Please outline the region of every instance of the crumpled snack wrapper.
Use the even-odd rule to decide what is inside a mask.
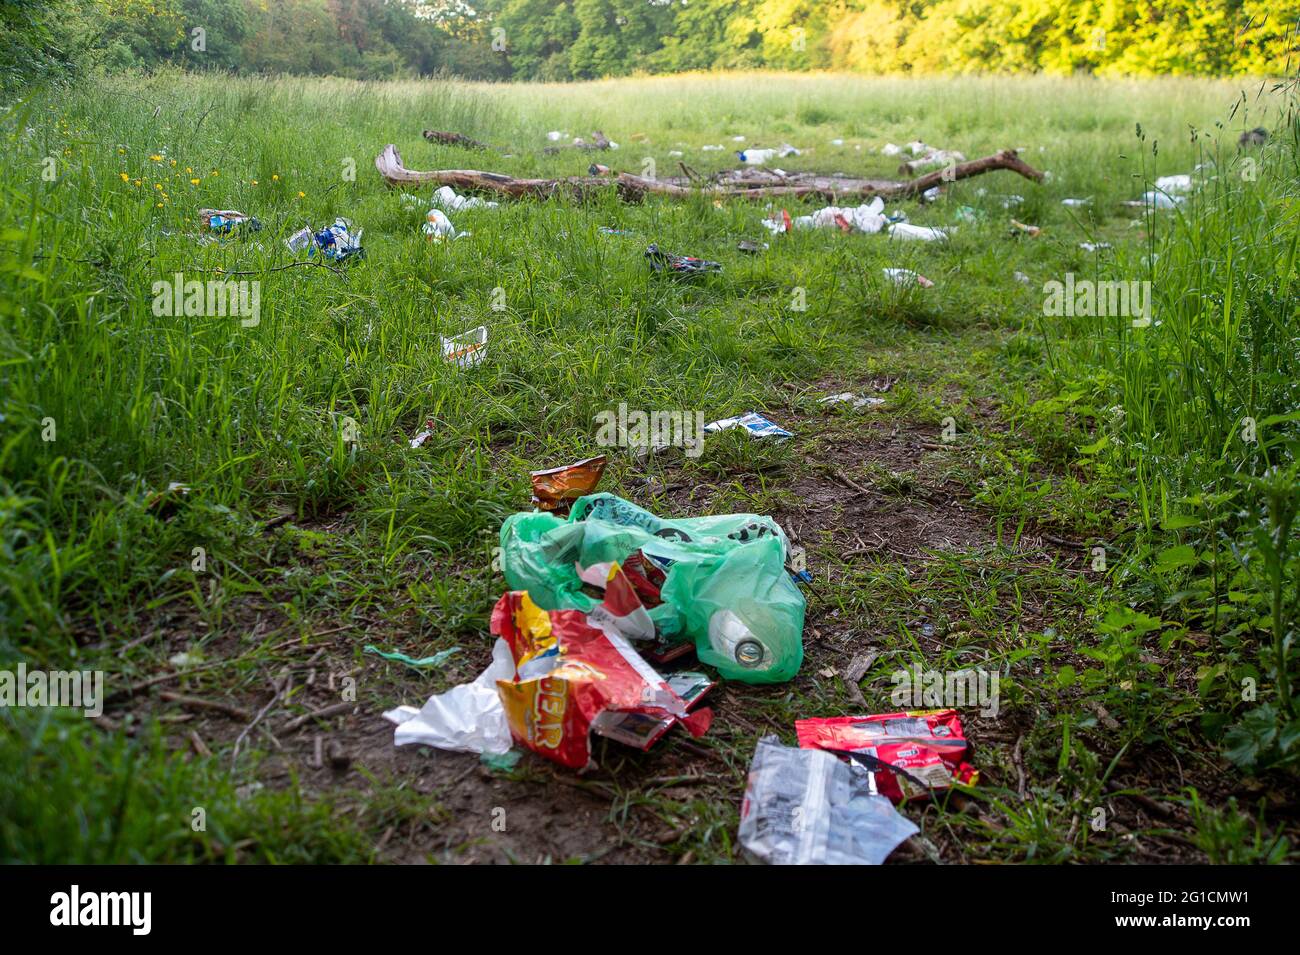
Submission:
[[[572,502],[594,491],[603,473],[607,459],[604,454],[565,466],[530,472],[532,487],[532,503],[539,509],[545,511],[567,510]]]

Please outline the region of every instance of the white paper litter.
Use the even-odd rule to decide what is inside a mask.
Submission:
[[[923,288],[930,288],[934,286],[934,282],[914,271],[902,268],[883,268],[883,272],[894,284],[903,287],[917,285]]]
[[[774,158],[800,155],[800,150],[788,144],[783,144],[780,148],[750,149],[738,151],[737,155],[746,165],[762,165]]]
[[[486,346],[488,338],[488,330],[486,326],[479,326],[464,333],[451,337],[439,336],[444,360],[449,361],[462,368],[476,365],[486,357]]]
[[[508,751],[512,744],[509,727],[496,685],[497,680],[509,680],[515,676],[515,666],[509,645],[499,637],[493,648],[491,664],[471,683],[462,684],[432,697],[419,709],[409,706],[401,706],[382,715],[396,725],[394,745],[423,744],[450,751],[500,755]]]
[[[485,200],[479,197],[460,196],[449,186],[444,185],[434,192],[433,205],[447,211],[459,211],[464,209],[485,208],[498,208],[499,202]]]
[[[967,161],[965,155],[957,151],[931,149],[908,164],[911,168],[918,171],[928,169],[948,166]]]
[[[889,226],[889,234],[891,239],[919,241],[946,241],[949,237],[949,230],[933,227],[918,226],[907,223],[895,223]]]
[[[873,407],[885,404],[885,399],[874,396],[859,396],[853,393],[847,392],[831,395],[820,399],[820,404],[838,404],[850,402],[854,408]]]
[[[1180,194],[1190,192],[1192,188],[1192,178],[1190,174],[1177,174],[1157,178],[1155,182],[1156,189],[1170,194]]]
[[[857,231],[870,234],[879,233],[886,223],[883,198],[876,197],[869,203],[865,203],[856,207],[842,207],[830,206],[822,208],[810,215],[797,217],[793,222],[794,227],[799,229],[822,228],[839,228],[837,217],[849,223]]]
[[[432,207],[426,214],[426,221],[422,228],[423,233],[431,240],[454,239],[459,235],[450,220],[441,210]]]
[[[1149,206],[1154,209],[1173,209],[1186,202],[1186,197],[1181,195],[1170,195],[1161,191],[1152,190],[1144,193],[1140,200],[1141,206]]]

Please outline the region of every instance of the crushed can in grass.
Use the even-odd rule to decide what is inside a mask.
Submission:
[[[514,679],[498,679],[497,687],[512,737],[519,743],[543,757],[578,770],[592,764],[590,734],[605,735],[644,749],[679,722],[695,737],[704,735],[713,717],[708,708],[689,713],[686,701],[635,651],[622,632],[621,619],[644,610],[615,562],[608,571],[606,596],[600,617],[574,610],[544,611],[525,592],[513,591],[504,595],[493,610],[490,629],[508,645],[515,665]]]
[[[532,503],[541,511],[566,511],[572,502],[595,491],[608,459],[604,454],[568,465],[529,472],[532,489]]]
[[[479,326],[464,333],[449,338],[440,336],[441,347],[444,360],[463,368],[479,364],[487,355],[488,330],[486,326]]]
[[[761,438],[769,438],[780,441],[793,437],[792,433],[776,424],[761,414],[752,411],[742,415],[711,422],[704,426],[705,433],[709,434],[736,428],[743,429],[750,437]]]
[[[795,726],[800,747],[831,752],[874,772],[880,793],[896,802],[926,798],[955,784],[974,785],[978,780],[978,771],[964,760],[969,748],[956,709],[908,711],[858,717],[849,716],[797,720]]]
[[[641,631],[646,646],[668,655],[668,648],[692,641],[699,662],[715,667],[725,678],[750,683],[780,683],[796,675],[802,662],[805,599],[785,569],[792,549],[780,524],[766,516],[742,514],[667,520],[613,494],[599,493],[577,499],[566,520],[546,512],[516,513],[503,522],[500,538],[502,571],[510,589],[526,591],[544,609],[576,609],[590,614],[599,603],[587,590],[599,586],[599,577],[581,569],[618,562],[645,609],[652,627]]]
[[[645,257],[656,272],[685,276],[691,276],[709,273],[719,273],[723,270],[721,263],[690,256],[678,255],[661,250],[655,243],[646,248]]]
[[[890,800],[877,792],[872,772],[843,762],[828,753],[783,746],[773,734],[758,741],[748,775],[740,816],[739,841],[752,856],[765,863],[787,865],[879,865],[898,845],[919,831],[917,826],[899,813]]]

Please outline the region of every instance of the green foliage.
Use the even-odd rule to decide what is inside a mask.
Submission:
[[[19,0],[0,7],[0,88],[100,64],[109,70],[152,69],[169,62],[194,70],[225,69],[249,73],[329,74],[364,79],[445,73],[476,79],[562,80],[715,69],[845,70],[876,74],[1090,72],[1108,76],[1281,74],[1285,71],[1300,0],[1265,6],[1258,0],[1176,0],[1159,6],[1128,0],[1098,6],[1094,0],[669,0],[490,0],[470,5],[397,0]]]
[[[111,735],[66,710],[33,710],[0,708],[0,761],[9,777],[27,784],[0,786],[0,863],[93,864],[207,862],[250,860],[284,863],[359,862],[369,859],[368,842],[358,830],[339,822],[329,802],[307,802],[295,791],[269,791],[257,786],[242,794],[218,765],[191,760],[183,752],[169,751],[156,727],[133,740],[124,734]]]

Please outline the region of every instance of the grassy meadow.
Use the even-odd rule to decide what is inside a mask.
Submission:
[[[744,776],[757,738],[773,731],[792,742],[794,718],[855,712],[844,673],[857,652],[877,652],[860,686],[869,712],[889,712],[892,671],[989,667],[1002,674],[1001,713],[967,720],[979,785],[903,811],[923,829],[894,859],[921,862],[1293,861],[1300,729],[1291,697],[1300,555],[1292,525],[1297,506],[1296,136],[1289,85],[1225,80],[895,79],[769,74],[633,78],[564,86],[236,78],[166,73],[33,93],[0,114],[0,665],[104,670],[109,699],[102,717],[9,707],[0,713],[0,854],[2,861],[733,861]],[[474,678],[489,660],[488,613],[505,586],[492,556],[502,519],[529,506],[528,472],[596,454],[594,416],[618,407],[701,410],[708,421],[758,409],[796,433],[786,444],[711,436],[702,457],[644,461],[614,451],[601,486],[669,517],[749,511],[773,515],[806,548],[811,572],[803,670],[788,685],[719,687],[713,729],[695,744],[671,735],[646,754],[601,743],[598,770],[580,777],[527,755],[511,770],[489,770],[471,756],[395,748],[381,712]],[[824,230],[768,235],[761,201],[526,200],[449,214],[467,237],[435,245],[420,234],[431,187],[412,208],[375,173],[374,156],[394,142],[409,169],[478,168],[522,177],[583,175],[592,159],[635,174],[733,169],[737,147],[796,145],[780,168],[897,178],[882,145],[919,140],[975,158],[1009,146],[1050,177],[1040,185],[1005,171],[953,183],[938,201],[885,203],[918,225],[957,226],[946,244]],[[152,286],[175,275],[260,280],[260,319],[154,315]],[[1044,283],[1065,278],[1151,282],[1155,321],[1044,315]],[[333,269],[297,266],[283,239],[340,216],[364,228],[365,259]],[[682,283],[651,272],[642,254],[649,243],[723,263],[722,274]],[[1180,209],[1145,213],[1121,203],[1201,164],[1204,183]],[[241,209],[264,225],[248,238],[201,245],[197,209]],[[469,369],[443,361],[439,337],[489,326],[488,359]],[[618,151],[545,153],[547,131],[607,134]],[[419,657],[460,646],[443,668],[419,671],[363,653],[366,644]],[[875,383],[887,403],[860,411],[818,399]],[[484,153],[425,142],[423,128],[456,131],[497,147]],[[903,289],[883,280],[883,267],[914,268],[936,287]],[[1243,153],[1237,135],[1258,125],[1273,132],[1268,146]],[[430,418],[433,436],[417,450],[407,442]],[[512,821],[503,833],[489,824],[501,804]],[[784,203],[795,216],[825,203]],[[1011,217],[1043,231],[1016,235]]]

